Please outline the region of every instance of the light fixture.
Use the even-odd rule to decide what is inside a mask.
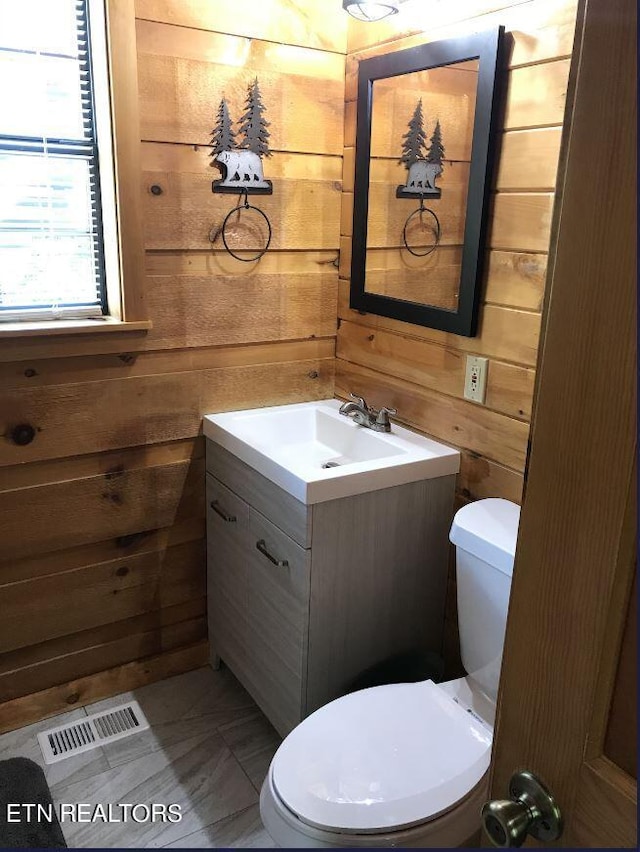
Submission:
[[[399,0],[385,0],[385,2],[371,2],[371,0],[343,0],[343,8],[353,17],[361,21],[372,22],[380,20],[388,16],[398,12]]]

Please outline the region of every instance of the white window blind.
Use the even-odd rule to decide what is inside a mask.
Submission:
[[[39,320],[101,316],[106,310],[99,174],[91,64],[89,11],[87,0],[0,0],[0,321]]]

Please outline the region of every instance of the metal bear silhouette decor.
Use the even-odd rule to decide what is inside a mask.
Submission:
[[[249,84],[244,113],[240,118],[238,130],[234,130],[226,98],[222,97],[217,113],[217,120],[211,136],[211,165],[220,169],[223,178],[212,182],[212,192],[219,193],[272,194],[272,182],[264,178],[262,157],[271,157],[268,142],[270,134],[268,130],[269,123],[264,117],[265,109],[259,87],[258,79]],[[242,137],[241,142],[237,140],[238,135]]]
[[[436,186],[436,180],[441,176],[443,169],[442,165],[445,151],[443,143],[440,122],[437,120],[427,149],[422,100],[419,99],[411,119],[408,123],[408,132],[403,135],[402,154],[399,163],[404,164],[408,171],[406,184],[397,187],[396,198],[422,198],[426,197],[441,198],[441,189]]]

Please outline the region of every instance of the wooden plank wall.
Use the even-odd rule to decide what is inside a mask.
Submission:
[[[374,404],[396,407],[400,420],[426,434],[460,448],[462,456],[455,506],[483,497],[502,497],[521,503],[530,422],[555,187],[578,0],[471,0],[453,4],[411,4],[412,16],[404,13],[376,24],[350,23],[346,84],[344,175],[336,380],[336,395],[345,397],[353,390]],[[503,24],[509,37],[508,74],[494,183],[479,329],[476,338],[465,338],[348,309],[352,222],[358,61],[363,58]],[[443,652],[447,678],[462,675],[459,653],[455,580],[451,554]],[[486,405],[481,406],[463,399],[466,354],[482,355],[489,359]]]
[[[346,36],[346,17],[336,3],[335,15],[316,8],[315,0],[261,0],[259,13],[251,0],[229,4],[182,0],[138,0],[136,5],[146,261],[145,304],[154,328],[147,334],[25,339],[3,343],[0,352],[0,542],[0,731],[204,663],[206,652],[203,412],[333,397],[338,272],[332,263],[339,249]],[[221,96],[226,96],[236,119],[241,114],[248,84],[257,75],[270,124],[272,154],[264,169],[274,185],[274,196],[259,200],[274,224],[272,250],[258,263],[239,263],[208,240],[236,199],[211,193],[211,180],[220,174],[210,167],[207,147]],[[38,431],[32,444],[20,447],[9,439],[13,426],[31,423]]]

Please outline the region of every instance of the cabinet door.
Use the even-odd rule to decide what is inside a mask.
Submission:
[[[247,672],[256,700],[281,734],[285,735],[303,718],[303,698],[305,689],[310,579],[310,552],[301,547],[255,510],[250,509],[249,529],[251,544],[248,572],[248,588],[250,619],[249,631],[251,652]]]
[[[247,504],[213,477],[207,474],[207,590],[209,635],[212,653],[223,659],[240,679],[246,666],[249,653],[249,618],[247,549],[249,525],[249,508]]]

